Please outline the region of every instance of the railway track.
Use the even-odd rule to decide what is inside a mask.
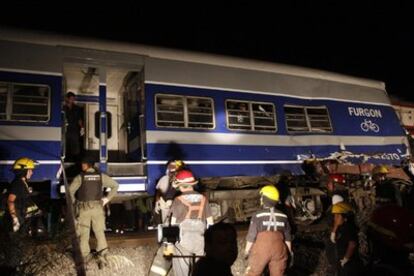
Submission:
[[[107,233],[106,237],[107,237],[108,246],[111,248],[132,248],[145,245],[157,244],[157,232],[154,230],[142,233],[129,233],[121,234]],[[239,237],[244,237],[247,233],[248,225],[237,225],[236,230]],[[91,237],[92,247],[95,245],[95,239]]]

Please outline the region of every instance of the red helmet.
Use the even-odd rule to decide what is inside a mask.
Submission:
[[[345,179],[344,175],[340,174],[330,174],[329,177],[329,179],[333,181],[335,183],[339,183],[343,184],[345,183]]]
[[[173,187],[177,188],[178,187],[183,185],[187,185],[192,186],[198,183],[198,182],[195,178],[192,172],[188,170],[182,170],[177,173],[173,182]]]

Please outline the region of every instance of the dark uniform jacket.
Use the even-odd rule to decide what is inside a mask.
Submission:
[[[256,239],[258,233],[265,231],[279,231],[283,233],[285,241],[291,241],[291,229],[288,220],[287,216],[276,208],[264,208],[264,209],[257,211],[253,217],[252,217],[248,233],[246,237],[246,240],[253,243]]]
[[[110,177],[104,173],[101,173],[93,168],[89,168],[87,171],[82,173],[75,177],[69,187],[69,192],[72,198],[72,202],[78,201],[80,202],[84,202],[101,200],[103,195],[102,192],[102,187],[111,189],[107,196],[109,202],[116,194],[119,186],[117,182]]]
[[[26,183],[20,178],[15,178],[10,185],[9,194],[14,194],[16,197],[14,204],[15,204],[16,214],[19,218],[20,222],[21,221],[25,218],[26,214],[26,210],[31,201],[29,189]]]

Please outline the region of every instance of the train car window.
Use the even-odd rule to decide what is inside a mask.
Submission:
[[[50,95],[49,91],[49,87],[45,86],[38,86],[22,84],[14,84],[12,92],[12,109],[11,118],[12,120],[35,121],[39,121],[43,122],[49,120],[49,99]]]
[[[309,120],[310,126],[312,132],[331,132],[332,128],[327,108],[325,107],[319,108],[307,107],[306,109]]]
[[[286,106],[284,107],[287,130],[290,132],[308,132],[309,130],[308,124],[307,124],[305,108],[303,107],[294,107]]]
[[[185,96],[158,94],[156,97],[156,125],[160,127],[172,127],[189,128],[208,129],[212,129],[215,127],[214,120],[214,107],[213,100],[210,98]]]
[[[214,128],[214,116],[213,103],[212,99],[206,98],[187,97],[187,105],[188,123],[188,127],[193,128],[207,128],[209,129]]]
[[[185,127],[184,114],[184,98],[180,96],[162,95],[156,95],[156,122],[157,126],[170,127]]]
[[[328,111],[326,107],[318,107],[296,106],[284,106],[286,124],[288,132],[331,132],[332,130],[331,122],[329,116]]]
[[[2,82],[0,85],[0,120],[13,120],[18,121],[41,122],[47,122],[50,118],[50,89],[47,85],[28,84],[8,83]]]
[[[228,128],[232,130],[241,130],[267,132],[276,132],[276,123],[275,108],[273,104],[269,103],[250,102],[242,101],[227,100],[226,102],[227,122]]]
[[[240,130],[251,130],[252,128],[250,109],[250,106],[248,102],[232,101],[231,102],[230,100],[226,102],[226,107],[228,122],[228,127],[229,129]]]
[[[8,85],[5,83],[0,83],[0,119],[3,120],[7,119],[7,106],[8,90]]]
[[[272,104],[258,103],[252,103],[252,107],[254,120],[254,130],[263,131],[276,131],[275,114],[274,105]]]

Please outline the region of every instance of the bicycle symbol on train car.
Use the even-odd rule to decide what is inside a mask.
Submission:
[[[379,130],[379,126],[375,123],[374,124],[371,120],[365,119],[364,118],[364,122],[361,123],[360,126],[363,131],[366,132],[370,131],[370,130],[376,133],[378,133],[380,129]]]

